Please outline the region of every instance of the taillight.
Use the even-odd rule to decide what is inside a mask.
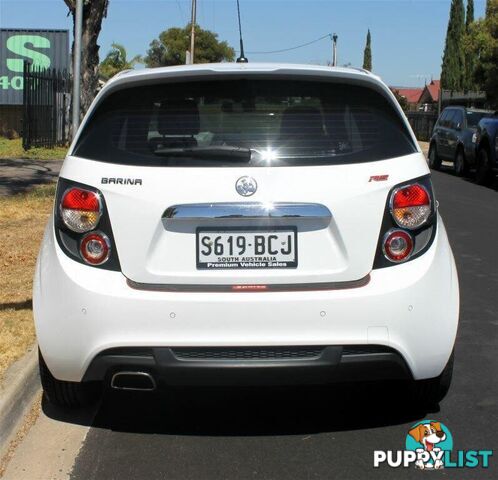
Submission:
[[[433,242],[437,229],[437,203],[434,196],[430,175],[426,175],[395,185],[388,193],[373,265],[374,269],[390,267],[405,262],[414,260],[428,250]]]
[[[92,191],[74,187],[67,190],[62,197],[60,207],[61,218],[66,227],[75,232],[82,233],[90,231],[96,228],[100,220],[102,211],[102,207],[100,198],[98,194]]]
[[[428,219],[431,213],[431,200],[428,192],[421,184],[416,183],[394,190],[391,196],[391,213],[396,224],[401,227],[412,230],[421,227]]]
[[[414,243],[410,234],[402,230],[391,230],[385,235],[382,247],[385,257],[392,262],[401,262],[407,260],[411,255],[413,251]]]
[[[104,234],[100,232],[92,232],[83,237],[80,243],[80,252],[83,259],[88,263],[92,265],[99,265],[107,261],[109,257],[111,248],[109,238]]]
[[[95,187],[59,177],[57,189],[54,216],[54,225],[55,235],[59,246],[64,253],[73,260],[82,264],[95,268],[114,271],[121,271],[117,250],[105,197],[103,193]]]
[[[233,285],[232,287],[232,291],[243,292],[248,291],[246,292],[265,291],[269,288],[268,287],[267,285]]]

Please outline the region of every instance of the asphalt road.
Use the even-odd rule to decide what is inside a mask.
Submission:
[[[43,406],[46,417],[68,424],[87,423],[91,426],[75,459],[71,475],[72,480],[115,479],[272,479],[311,479],[420,478],[426,475],[449,478],[498,478],[498,313],[498,190],[481,187],[443,171],[433,175],[436,193],[458,265],[461,290],[461,317],[456,350],[454,381],[449,394],[438,410],[429,412],[410,404],[399,390],[382,386],[360,386],[352,388],[260,389],[255,390],[205,389],[178,390],[169,395],[136,395],[107,393],[95,415],[72,415]],[[496,450],[489,469],[446,470],[429,474],[413,469],[373,468],[373,450],[403,450],[407,432],[412,423],[425,418],[430,418],[444,423],[452,432],[455,449],[476,450]]]

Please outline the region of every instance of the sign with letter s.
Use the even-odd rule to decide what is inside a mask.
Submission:
[[[29,62],[33,67],[42,69],[51,68],[62,70],[69,68],[69,30],[20,30],[0,29],[0,105],[21,105],[23,101],[23,70],[25,61]]]

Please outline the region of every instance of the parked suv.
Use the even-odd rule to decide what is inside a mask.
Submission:
[[[459,289],[454,260],[437,206],[428,166],[409,125],[393,94],[376,76],[361,70],[296,65],[223,63],[142,70],[116,76],[101,90],[83,121],[62,168],[56,194],[54,212],[47,225],[37,265],[34,286],[34,313],[40,351],[41,380],[49,401],[70,407],[92,400],[103,383],[115,389],[153,390],[161,385],[206,385],[317,384],[348,381],[405,380],[421,403],[437,403],[449,389],[459,308]]]
[[[477,154],[476,177],[476,183],[483,185],[487,185],[491,183],[498,170],[498,112],[495,112],[494,116],[486,117],[482,119],[479,123],[477,131]]]
[[[453,162],[455,173],[460,176],[464,176],[468,174],[470,168],[475,168],[476,164],[476,136],[477,126],[480,120],[484,117],[492,113],[485,110],[480,110],[456,106],[452,106],[444,109],[435,125],[430,143],[429,156],[429,166],[435,170],[439,169],[443,160],[449,161]]]

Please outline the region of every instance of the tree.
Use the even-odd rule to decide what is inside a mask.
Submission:
[[[190,24],[183,28],[171,28],[161,33],[158,39],[154,39],[151,43],[144,60],[145,64],[149,67],[155,67],[185,64],[186,58],[186,52],[189,48],[190,44]],[[197,25],[195,27],[195,54],[194,59],[195,63],[210,63],[226,61],[233,61],[235,57],[235,50],[225,41],[219,41],[217,34],[208,30],[204,30]]]
[[[105,58],[100,65],[100,73],[104,78],[108,79],[121,71],[133,68],[136,64],[141,62],[140,56],[138,55],[129,60],[127,58],[127,53],[125,47],[122,45],[117,43],[113,43],[110,50]]]
[[[472,0],[467,0],[467,6],[465,23],[466,25],[466,31],[468,31],[470,26],[474,21],[474,1]]]
[[[107,15],[109,0],[84,0],[83,5],[82,32],[81,53],[81,88],[80,99],[81,117],[87,111],[96,94],[98,87],[99,47],[97,43],[103,20]],[[73,33],[74,29],[76,0],[64,0],[64,1],[73,17]],[[74,59],[74,43],[73,41],[72,52]]]
[[[465,84],[464,86],[466,91],[470,91],[475,90],[474,74],[475,70],[475,58],[471,55],[464,55],[465,61]],[[474,4],[473,0],[467,0],[467,6],[465,24],[465,36],[469,35],[471,27],[474,22]],[[464,38],[464,54],[465,52],[465,44],[466,42]]]
[[[447,90],[458,91],[462,90],[465,86],[465,60],[463,42],[464,42],[465,22],[465,14],[463,0],[452,0],[448,25],[442,66],[441,81],[442,88]]]
[[[473,59],[475,63],[475,67],[472,79],[475,85],[475,89],[484,91],[490,104],[494,107],[498,107],[498,0],[488,0],[486,11],[486,17],[473,22],[469,27],[469,31],[465,39],[465,52],[467,57]]]
[[[363,69],[370,71],[372,71],[372,61],[371,40],[371,34],[369,29],[367,34],[366,41],[366,45],[364,50]]]

